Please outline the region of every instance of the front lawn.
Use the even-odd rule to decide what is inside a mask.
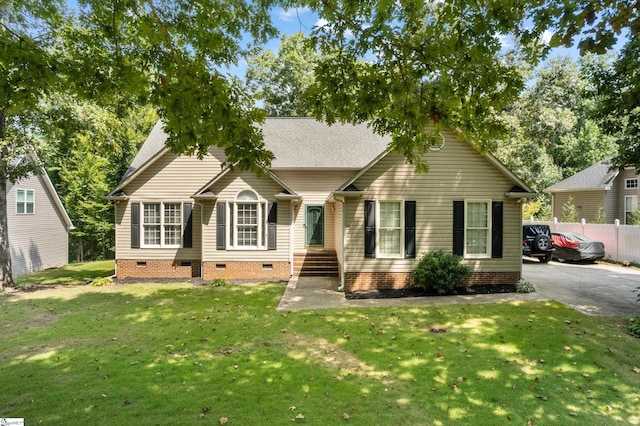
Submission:
[[[115,260],[104,260],[100,261],[70,264],[64,267],[48,269],[31,274],[18,277],[15,281],[17,287],[26,288],[37,286],[50,285],[72,285],[85,284],[95,279],[99,278],[108,277],[114,274],[115,268]]]
[[[640,424],[640,340],[628,335],[626,318],[587,317],[560,304],[543,302],[504,304],[431,306],[416,308],[367,308],[285,312],[275,310],[285,286],[278,284],[196,287],[186,284],[145,284],[82,286],[0,294],[0,417],[25,418],[25,424],[108,425],[225,424],[229,425],[342,424],[367,425],[497,425],[567,425]]]

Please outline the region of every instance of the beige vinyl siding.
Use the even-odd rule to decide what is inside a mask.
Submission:
[[[289,261],[289,233],[290,213],[290,201],[276,200],[275,195],[283,192],[281,186],[268,176],[259,177],[249,172],[230,172],[215,183],[210,189],[219,196],[217,200],[206,201],[202,204],[204,213],[202,217],[203,239],[203,261]],[[216,202],[233,202],[238,193],[245,190],[252,190],[258,195],[259,199],[277,203],[278,212],[277,239],[277,250],[216,250]],[[227,216],[226,225],[227,229],[231,224]]]
[[[347,199],[346,214],[348,226],[346,255],[347,271],[378,272],[409,272],[424,252],[437,249],[452,250],[453,238],[453,200],[504,201],[503,259],[467,259],[463,261],[479,272],[521,271],[521,208],[516,199],[505,199],[505,195],[515,184],[497,168],[468,144],[457,140],[454,134],[447,131],[445,147],[439,151],[431,151],[425,156],[429,166],[429,173],[417,175],[413,166],[405,163],[404,157],[393,154],[387,155],[353,183],[365,193],[361,199]],[[416,200],[416,259],[368,259],[364,257],[364,203],[365,199],[399,201]]]
[[[68,261],[68,235],[65,222],[55,205],[55,201],[43,182],[43,177],[31,175],[10,187],[7,196],[7,215],[13,276],[16,277],[44,269],[66,265]],[[34,214],[16,214],[16,189],[30,189],[34,191]]]
[[[335,205],[326,201],[330,194],[355,175],[357,171],[351,170],[325,170],[299,171],[282,170],[273,172],[294,191],[303,198],[303,204],[296,208],[294,227],[295,240],[294,251],[305,251],[305,205],[323,205],[325,214],[324,245],[325,249],[337,249],[335,225]]]
[[[584,191],[575,191],[570,193],[566,192],[555,192],[553,199],[553,216],[556,217],[559,221],[563,221],[564,212],[563,207],[568,202],[570,197],[574,197],[572,201],[576,209],[578,216],[578,220],[584,219],[588,222],[592,222],[594,221],[600,207],[604,209],[605,201],[605,191],[604,190]]]
[[[159,260],[163,259],[192,260],[201,258],[201,239],[199,223],[201,222],[201,210],[191,197],[198,190],[220,171],[220,161],[217,156],[209,155],[200,160],[196,157],[182,156],[167,152],[139,175],[122,190],[130,197],[129,201],[120,201],[116,203],[116,259],[136,259]],[[194,203],[192,213],[193,232],[192,237],[192,248],[131,248],[131,206],[132,202],[169,202]]]

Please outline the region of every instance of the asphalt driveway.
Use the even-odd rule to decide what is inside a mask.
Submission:
[[[640,304],[637,300],[638,292],[633,291],[640,287],[640,270],[605,263],[591,264],[575,264],[561,263],[553,261],[547,264],[524,257],[522,277],[534,285],[538,294],[546,298],[556,300],[588,315],[618,315],[629,316],[640,313]]]

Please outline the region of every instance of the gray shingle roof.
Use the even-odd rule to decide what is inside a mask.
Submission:
[[[329,126],[312,118],[302,118],[289,117],[285,118],[267,118],[262,128],[265,147],[276,155],[272,163],[272,170],[283,169],[360,169],[368,164],[387,148],[390,138],[380,136],[374,133],[365,125],[336,124]],[[164,148],[168,135],[164,133],[162,123],[158,121],[125,174],[123,181]]]
[[[585,169],[545,189],[544,191],[550,193],[562,191],[581,190],[606,190],[618,174],[618,170],[610,170],[612,157],[610,157]]]
[[[386,149],[391,139],[376,134],[365,125],[335,124],[329,126],[312,118],[268,118],[262,128],[266,148],[275,154],[275,158],[272,163],[272,169],[361,169],[372,161]]]

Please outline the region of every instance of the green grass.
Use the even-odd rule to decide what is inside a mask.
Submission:
[[[101,261],[71,264],[64,267],[44,270],[32,274],[19,277],[15,279],[16,286],[24,288],[47,285],[73,285],[84,284],[92,280],[110,276],[114,274],[115,266],[114,260],[106,260]]]
[[[555,302],[301,311],[276,311],[283,284],[194,287],[187,284],[114,284],[101,287],[80,286],[0,294],[0,417],[25,417],[25,424],[106,425],[222,424],[225,417],[228,425],[348,424],[357,425],[527,425],[600,425],[640,423],[640,373],[640,340],[627,335],[627,318],[588,317]]]

